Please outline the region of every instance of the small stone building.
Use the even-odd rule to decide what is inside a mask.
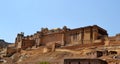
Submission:
[[[64,59],[64,64],[109,64],[107,62],[100,59]]]
[[[86,53],[86,56],[90,58],[97,58],[103,56],[103,52],[101,51],[93,51]]]

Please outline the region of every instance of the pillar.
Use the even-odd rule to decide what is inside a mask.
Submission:
[[[64,46],[65,44],[65,34],[62,34],[62,44],[60,45]]]

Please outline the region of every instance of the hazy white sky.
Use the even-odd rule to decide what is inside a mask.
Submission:
[[[85,26],[92,25],[96,24],[105,29],[108,31],[109,35],[115,35],[116,33],[120,33],[120,0],[0,0],[0,39],[4,39],[9,42],[14,42],[16,37],[17,33],[24,32],[25,32],[25,36],[26,35],[34,34],[37,30],[38,31],[43,27],[47,27],[50,29],[59,27],[61,28],[65,25],[69,27],[70,28],[76,28]]]

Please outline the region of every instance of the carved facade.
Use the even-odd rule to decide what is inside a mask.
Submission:
[[[41,31],[37,31],[35,34],[28,36],[24,36],[24,33],[21,33],[17,35],[15,42],[15,46],[18,48],[24,49],[35,46],[36,47],[43,46],[49,44],[54,43],[58,44],[62,46],[74,45],[81,44],[81,45],[88,44],[92,44],[100,42],[98,43],[105,43],[101,41],[105,40],[103,38],[106,36],[108,36],[107,31],[104,29],[96,25],[92,25],[94,26],[88,26],[74,29],[70,29],[65,26],[61,29],[59,28],[50,30],[47,28],[42,28]]]

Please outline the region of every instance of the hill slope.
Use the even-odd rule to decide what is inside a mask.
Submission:
[[[7,42],[2,39],[0,39],[0,48],[4,48],[7,47],[10,43]]]

